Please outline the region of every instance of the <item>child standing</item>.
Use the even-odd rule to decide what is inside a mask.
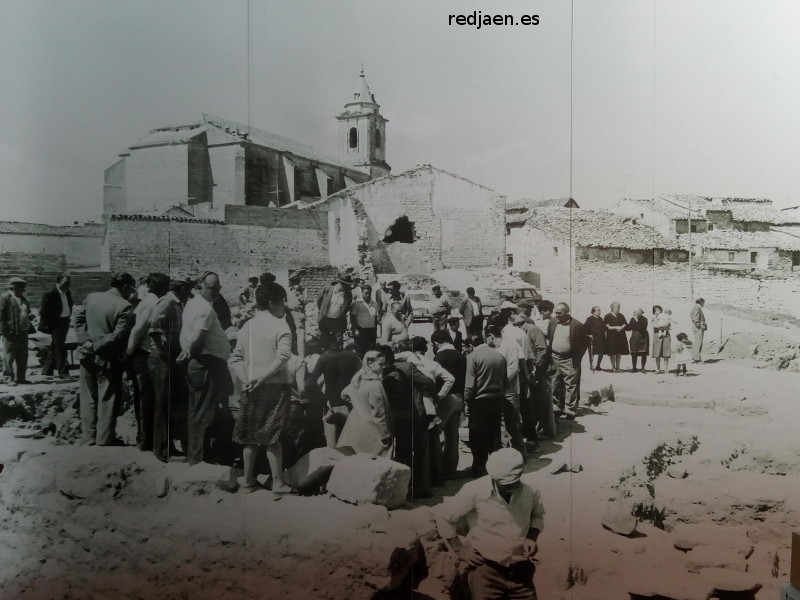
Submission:
[[[682,374],[685,376],[687,372],[687,362],[692,359],[691,350],[692,344],[686,333],[679,333],[676,337],[676,342],[673,346],[672,351],[677,365],[676,372],[676,376],[680,376]]]

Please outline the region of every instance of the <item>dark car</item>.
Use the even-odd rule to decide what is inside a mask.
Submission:
[[[528,286],[521,286],[517,287],[506,287],[494,289],[488,299],[484,300],[483,306],[490,310],[499,306],[501,303],[509,297],[514,304],[525,304],[537,307],[542,298],[535,288]]]

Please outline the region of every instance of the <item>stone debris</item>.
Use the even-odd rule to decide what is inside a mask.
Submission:
[[[629,589],[628,594],[632,600],[708,600],[709,586],[696,576],[684,577],[664,578],[655,581],[650,584],[640,584],[636,587]]]
[[[553,474],[568,473],[566,472],[577,473],[582,472],[583,468],[581,464],[577,463],[568,464],[570,463],[564,463],[549,471]]]
[[[709,568],[700,570],[699,577],[710,584],[711,588],[708,598],[729,598],[733,597],[740,598],[746,598],[745,594],[754,594],[763,586],[754,574],[744,572],[736,570],[719,568]]]
[[[753,543],[741,529],[732,529],[716,525],[696,524],[686,524],[677,526],[675,531],[674,548],[688,552],[699,546],[707,545],[711,540],[717,546],[733,549],[746,559],[750,557],[754,550]]]
[[[688,473],[685,467],[678,465],[674,465],[666,469],[667,476],[676,479],[683,479],[688,477]]]
[[[636,533],[638,519],[631,514],[630,510],[616,503],[615,503],[607,509],[605,514],[602,519],[601,524],[605,529],[617,534],[629,537]]]
[[[730,569],[745,572],[747,569],[746,559],[740,553],[733,549],[711,544],[705,545],[697,546],[686,554],[685,562],[686,568],[689,572],[698,573],[703,569],[712,568],[719,568]]]
[[[776,547],[772,542],[763,541],[757,543],[752,554],[747,560],[747,572],[758,574],[762,577],[769,577],[776,580],[780,574],[780,558]]]
[[[283,472],[283,481],[293,488],[302,491],[320,487],[326,484],[336,464],[342,457],[355,455],[355,451],[351,447],[335,448],[324,447],[314,449],[302,457],[291,467]]]
[[[159,475],[154,478],[153,483],[154,485],[153,489],[156,497],[161,498],[165,497],[168,493],[170,488],[170,482],[169,478],[165,475]]]
[[[411,475],[410,468],[386,458],[372,456],[367,454],[359,454],[339,459],[334,467],[327,486],[328,492],[335,497],[357,505],[369,503],[382,505],[390,509],[396,508],[405,503]]]

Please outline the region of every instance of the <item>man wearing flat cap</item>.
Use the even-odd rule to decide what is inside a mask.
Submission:
[[[25,379],[28,355],[28,335],[34,331],[31,324],[31,308],[24,294],[27,282],[19,277],[13,277],[9,282],[9,291],[0,296],[0,335],[3,339],[3,380],[8,385],[31,383]]]
[[[522,455],[514,448],[504,448],[490,454],[486,466],[488,475],[468,483],[453,497],[445,500],[436,513],[437,528],[459,560],[459,567],[467,570],[467,580],[473,600],[501,599],[537,600],[533,578],[535,567],[533,559],[538,549],[537,539],[543,527],[544,510],[539,492],[534,487],[520,479],[525,464]],[[466,515],[470,530],[463,541],[456,533],[456,523]]]

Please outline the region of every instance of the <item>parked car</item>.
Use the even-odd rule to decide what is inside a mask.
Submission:
[[[432,292],[425,290],[410,290],[406,292],[406,296],[409,300],[413,311],[412,321],[434,321],[431,312],[430,305],[432,297]]]
[[[528,286],[520,286],[518,287],[506,287],[494,289],[488,299],[483,300],[483,306],[488,309],[491,310],[499,306],[509,296],[514,304],[525,304],[537,307],[542,298],[535,288]]]

